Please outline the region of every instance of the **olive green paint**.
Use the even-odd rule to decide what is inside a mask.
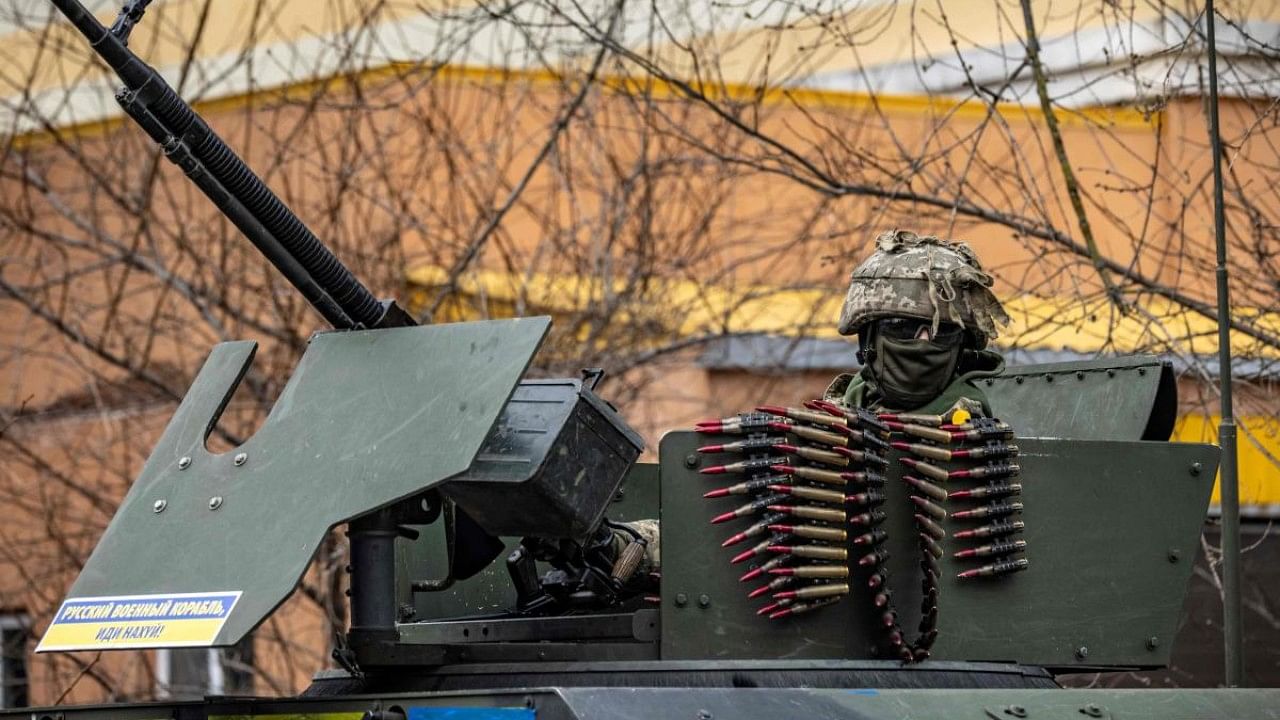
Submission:
[[[1152,442],[1110,442],[1018,438],[1030,570],[1003,578],[959,582],[954,573],[975,564],[951,559],[949,554],[971,543],[946,539],[940,607],[940,634],[933,657],[952,660],[1010,661],[1051,667],[1156,666],[1167,663],[1211,490],[1219,450],[1211,445]],[[701,466],[719,463],[720,456],[696,456],[695,447],[710,441],[691,432],[668,433],[660,447],[663,512],[662,658],[666,659],[757,658],[868,658],[876,632],[870,594],[854,579],[854,594],[840,603],[811,614],[772,622],[753,613],[764,602],[745,600],[745,593],[761,581],[741,585],[737,579],[750,565],[729,566],[728,559],[749,544],[722,550],[720,542],[749,523],[744,519],[712,526],[707,519],[747,501],[743,496],[703,500],[705,490],[735,481],[734,476],[703,476],[684,461],[693,455]],[[901,467],[894,454],[886,487],[891,578],[904,628],[912,631],[918,621],[919,587],[918,553]],[[975,524],[950,519],[943,524],[949,532]],[[678,597],[710,597],[708,608]],[[1150,637],[1162,638],[1153,651],[1146,646]]]
[[[240,447],[218,455],[205,449],[205,438],[248,367],[257,345],[249,341],[216,345],[68,596],[80,597],[239,590],[244,594],[214,643],[223,647],[238,642],[292,592],[328,530],[341,522],[422,491],[466,470],[549,328],[548,318],[524,319],[315,335],[295,372],[259,430]]]

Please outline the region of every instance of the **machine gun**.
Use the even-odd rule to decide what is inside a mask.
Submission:
[[[54,4],[90,42],[96,53],[113,69],[125,85],[115,96],[122,109],[162,148],[164,152],[301,293],[335,329],[400,327],[417,323],[392,301],[378,301],[309,229],[175,91],[156,70],[137,57],[126,45],[128,34],[150,2],[130,1],[111,30],[101,24],[78,0],[53,0]]]
[[[603,514],[644,443],[583,379],[519,381],[548,327],[545,318],[422,329],[395,301],[377,299],[155,70],[126,47],[129,33],[145,11],[147,0],[129,2],[111,29],[100,23],[78,0],[53,1],[124,83],[116,98],[122,108],[184,173],[340,333],[318,335],[271,417],[251,441],[222,458],[205,452],[204,441],[254,353],[252,344],[232,343],[216,349],[72,592],[64,618],[106,607],[75,598],[143,594],[138,613],[174,601],[173,592],[222,605],[214,630],[197,644],[233,644],[290,592],[312,555],[317,529],[348,521],[351,546],[352,646],[361,647],[397,638],[395,540],[417,538],[420,527],[443,517],[448,554],[444,579],[414,581],[414,592],[439,592],[485,568],[506,547],[499,535],[526,538],[509,563],[524,613],[552,614],[570,609],[613,607],[636,596],[646,585],[613,576],[615,527]],[[288,502],[280,478],[250,477],[284,455],[293,477],[313,471],[315,482],[292,499],[328,491],[324,477],[364,487],[339,493],[342,502],[321,503],[282,523],[308,527],[309,542],[256,542],[241,549],[251,556],[271,548],[272,560],[255,568],[257,602],[227,574],[226,555],[187,558],[195,567],[181,568],[155,553],[160,548],[201,544],[191,532],[218,544],[216,525],[244,529],[254,522],[233,516]],[[385,406],[365,408],[350,423],[320,420],[322,413],[291,413],[300,394],[304,405],[340,391],[352,397],[387,397]],[[204,504],[183,506],[171,484],[205,472],[220,476]],[[431,430],[466,437],[425,453],[413,446],[433,436],[407,432],[416,416]],[[134,560],[152,554],[148,581],[136,575],[121,584],[120,564]],[[376,345],[376,359],[340,381],[313,384],[308,378],[341,374]],[[130,638],[132,648],[192,643],[161,636]],[[45,649],[94,645],[95,639],[45,640]],[[196,508],[218,516],[186,516],[179,527],[162,520]],[[331,474],[333,464],[351,466],[346,478]],[[167,569],[182,577],[154,577]]]

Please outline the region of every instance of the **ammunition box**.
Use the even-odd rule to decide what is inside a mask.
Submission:
[[[486,530],[494,535],[586,539],[596,528],[627,472],[645,446],[642,439],[609,405],[576,379],[522,380],[486,438],[468,471],[446,482],[440,491],[459,505]]]

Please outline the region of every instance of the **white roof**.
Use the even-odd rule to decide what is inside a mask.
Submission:
[[[802,4],[760,0],[725,3],[712,0],[657,0],[647,3],[623,3],[625,18],[614,29],[618,44],[674,76],[742,86],[773,86],[844,92],[969,97],[974,85],[1011,102],[1029,102],[1033,92],[1024,58],[1022,17],[1011,4],[952,0],[943,4],[945,20],[934,5],[874,0],[815,0]],[[130,44],[176,85],[191,39],[200,37],[182,93],[190,99],[210,100],[404,63],[518,71],[560,72],[587,64],[616,1],[518,3],[508,17],[497,19],[467,0],[377,4],[370,0],[219,0],[202,20],[202,0],[155,0]],[[1145,5],[1123,15],[1109,3],[1037,0],[1034,4],[1053,96],[1064,106],[1150,105],[1167,96],[1199,93],[1205,60],[1196,29],[1203,18],[1184,15],[1167,3]],[[47,120],[57,126],[90,123],[117,116],[114,79],[90,59],[86,45],[59,16],[53,33],[47,28],[54,11],[44,0],[0,0],[0,133],[38,132]],[[1280,76],[1273,60],[1280,42],[1280,3],[1251,3],[1242,16],[1218,23],[1223,95],[1280,97]],[[120,4],[114,1],[88,3],[109,24]],[[639,64],[624,62],[622,72],[642,74]],[[524,33],[513,20],[518,18],[536,31]],[[693,63],[688,48],[695,48],[703,63]]]

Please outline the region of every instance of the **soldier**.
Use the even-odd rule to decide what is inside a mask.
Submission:
[[[984,349],[1009,318],[990,289],[994,279],[983,271],[975,254],[966,244],[900,230],[882,233],[873,254],[854,270],[837,328],[842,335],[857,335],[859,342],[857,357],[863,366],[859,373],[838,375],[823,395],[825,399],[851,407],[924,414],[942,414],[961,408],[976,416],[991,416],[991,409],[976,380],[998,374],[1004,368],[1001,355]]]
[[[1007,315],[990,290],[993,281],[968,245],[896,229],[879,236],[875,252],[854,271],[837,328],[842,335],[858,335],[861,372],[840,374],[826,390],[824,399],[850,407],[865,407],[877,410],[937,415],[964,408],[972,416],[992,416],[987,398],[973,380],[1000,374],[1005,363],[999,354],[983,349],[997,334],[997,326],[1009,323]],[[634,528],[644,532],[649,541],[642,569],[653,571],[660,569],[658,521],[644,519]],[[615,552],[620,554],[631,538],[615,529]]]

